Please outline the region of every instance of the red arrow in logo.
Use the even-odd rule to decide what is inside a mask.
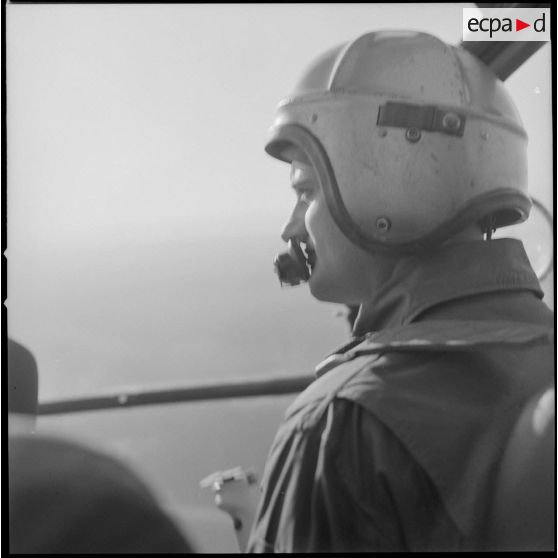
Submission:
[[[516,18],[516,31],[519,31],[528,27],[531,25],[521,20]]]

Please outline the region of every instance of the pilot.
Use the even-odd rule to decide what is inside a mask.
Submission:
[[[350,341],[316,367],[316,380],[289,406],[271,448],[262,479],[262,493],[248,545],[249,552],[475,551],[485,547],[487,519],[500,459],[514,426],[528,400],[553,383],[553,314],[542,301],[543,293],[519,239],[492,239],[493,230],[527,220],[531,205],[527,190],[527,137],[516,108],[501,81],[473,55],[425,33],[401,31],[372,32],[326,52],[309,67],[292,94],[280,103],[265,151],[289,165],[296,204],[281,234],[289,249],[275,260],[281,282],[294,285],[307,281],[312,295],[319,300],[359,307]]]

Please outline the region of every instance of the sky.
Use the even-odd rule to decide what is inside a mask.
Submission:
[[[269,184],[276,176],[262,148],[276,103],[289,92],[306,63],[328,47],[347,40],[371,28],[399,26],[404,15],[401,5],[233,5],[27,5],[8,6],[8,42],[9,110],[11,202],[17,217],[17,235],[31,235],[38,229],[53,237],[79,231],[108,232],[122,227],[174,221],[195,223],[222,214],[267,220],[257,199],[258,187],[269,193],[282,191]],[[443,39],[455,40],[460,22],[459,9],[443,7],[414,9],[413,25],[418,29],[436,31]],[[440,30],[439,18],[446,22],[447,29]],[[216,194],[222,205],[213,204]]]
[[[8,333],[31,348],[40,362],[42,399],[88,394],[124,385],[168,384],[305,372],[347,338],[347,328],[336,307],[314,302],[305,288],[280,290],[271,265],[274,254],[283,247],[278,234],[294,200],[288,186],[288,167],[266,156],[263,148],[276,105],[292,88],[309,61],[325,50],[372,29],[409,28],[432,33],[453,44],[462,37],[461,4],[328,4],[6,5],[8,172]],[[550,50],[546,45],[518,75],[507,80],[530,133],[530,182],[537,197],[552,210],[552,154]]]

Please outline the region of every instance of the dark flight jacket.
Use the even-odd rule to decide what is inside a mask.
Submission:
[[[355,327],[356,339],[317,367],[318,378],[289,406],[272,446],[262,480],[262,496],[248,547],[248,552],[401,551],[481,550],[489,513],[494,475],[511,430],[528,399],[554,383],[553,314],[541,300],[542,292],[519,241],[504,239],[448,245],[435,253],[406,259],[377,298],[362,307]]]

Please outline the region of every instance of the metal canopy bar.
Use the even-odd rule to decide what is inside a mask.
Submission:
[[[498,42],[500,41],[486,42],[462,41],[460,46],[474,55],[486,64],[501,80],[505,80],[511,75],[538,50],[547,42]],[[513,8],[550,8],[550,3],[479,3],[475,4],[482,10],[484,8],[500,8],[503,10]]]
[[[506,79],[511,75],[538,50],[546,43],[544,42],[462,42],[461,46],[480,59],[502,80]]]
[[[314,376],[297,376],[287,378],[259,381],[249,381],[190,387],[181,387],[162,390],[140,391],[122,391],[111,394],[92,397],[53,401],[40,403],[38,407],[38,416],[122,408],[145,405],[177,403],[232,398],[263,396],[273,396],[299,393],[303,390],[314,380]]]

